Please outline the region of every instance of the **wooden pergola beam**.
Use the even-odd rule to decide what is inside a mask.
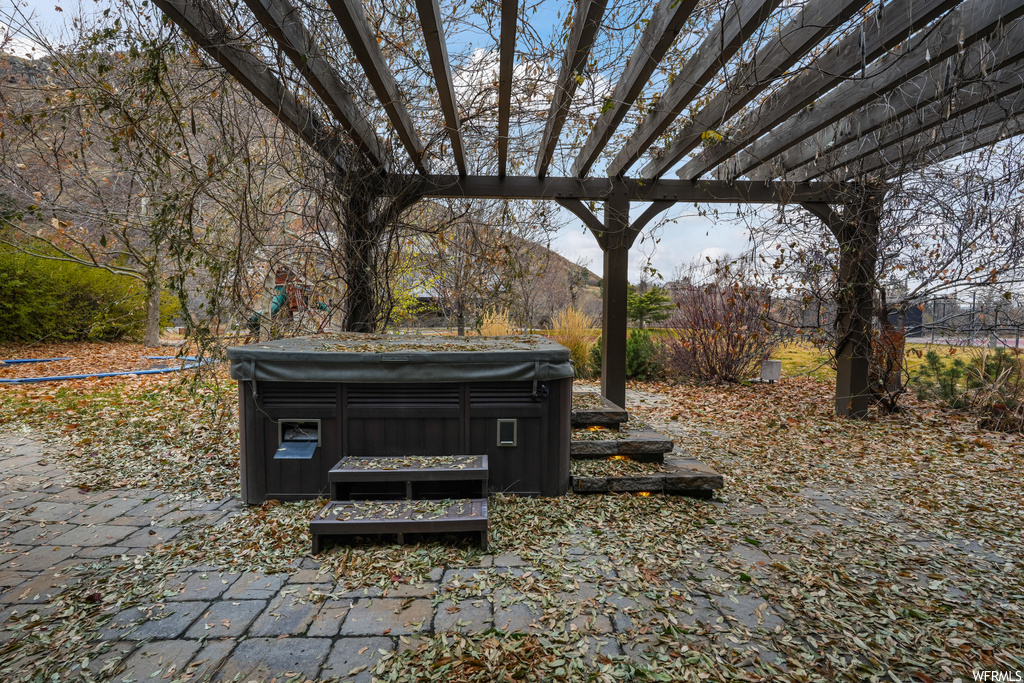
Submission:
[[[535,166],[535,174],[542,179],[546,174],[550,164],[573,97],[579,84],[577,78],[581,76],[600,27],[607,0],[580,0],[573,22],[566,50],[555,86],[551,103]]]
[[[842,81],[849,74],[876,59],[887,50],[894,49],[910,36],[956,5],[960,0],[894,0],[860,24],[860,31],[854,31],[799,73],[758,107],[744,116],[729,130],[736,131],[689,162],[677,173],[681,178],[694,179],[731,157],[760,136],[776,127]]]
[[[423,31],[440,104],[445,119],[446,127],[457,169],[460,176],[468,173],[459,118],[446,43],[441,20],[439,4],[434,0],[415,0]]]
[[[353,94],[340,78],[321,52],[316,42],[309,33],[295,7],[286,0],[245,0],[246,4],[336,118],[360,149],[375,166],[384,167],[384,161],[377,136],[369,125],[366,116],[356,107]]]
[[[674,42],[699,0],[660,0],[630,58],[609,99],[610,106],[598,119],[573,164],[571,174],[580,177],[585,177],[634,103],[657,66]]]
[[[1024,98],[1020,95],[1024,87],[1024,81],[1017,75],[1013,81],[994,91],[987,88],[973,97],[956,98],[954,111],[949,111],[949,103],[943,101],[937,102],[923,111],[905,116],[902,120],[858,141],[844,146],[833,153],[824,154],[789,173],[791,179],[809,180],[826,174],[835,169],[847,167],[856,175],[860,160],[880,150],[890,149],[896,144],[903,152],[909,148],[901,142],[925,133],[924,140],[946,139],[957,131],[965,132],[978,130],[1024,113]]]
[[[959,116],[1021,88],[1020,61],[1024,56],[1024,22],[1018,21],[994,49],[988,46],[977,46],[966,59],[951,57],[901,86],[897,91],[825,128],[772,160],[747,172],[751,180],[766,180],[776,177],[805,180],[845,164],[862,154],[864,142],[872,132],[883,129],[880,135],[888,145],[915,134],[953,116]],[[742,161],[747,153],[740,153],[735,159]]]
[[[376,39],[375,33],[368,20],[363,6],[359,0],[326,0],[335,15],[355,55],[384,109],[391,124],[410,157],[416,169],[423,173],[429,173],[424,160],[424,148],[415,131],[410,114]]]
[[[606,173],[610,176],[619,176],[629,169],[670,125],[703,88],[737,51],[742,45],[769,17],[782,0],[738,0],[730,3],[723,19],[710,33],[692,58],[687,62],[661,97],[653,110],[626,142],[610,164]]]
[[[518,0],[505,0],[501,4],[499,47],[498,135],[498,160],[497,177],[504,178],[507,174],[512,82],[514,68],[518,13]]]
[[[315,151],[337,169],[345,170],[338,156],[339,142],[331,136],[315,112],[302,103],[272,72],[269,66],[242,45],[238,37],[231,31],[218,11],[207,0],[154,0],[154,4],[168,17],[188,34],[197,45],[209,54],[286,126],[295,132]]]
[[[864,0],[813,0],[771,40],[740,73],[733,77],[731,85],[718,93],[710,103],[700,110],[673,140],[662,155],[645,166],[640,173],[641,177],[656,178],[662,175],[699,144],[703,133],[715,130],[766,89],[778,78],[818,45],[822,40],[855,14],[864,4]]]
[[[545,177],[523,176],[499,178],[491,176],[423,175],[392,175],[386,179],[387,186],[381,191],[395,196],[460,198],[473,199],[524,199],[543,200],[576,199],[586,201],[605,201],[614,193],[620,193],[630,201],[654,202],[659,201],[711,203],[757,203],[830,202],[838,201],[844,196],[845,186],[841,184],[762,182],[739,181],[732,183],[709,180],[694,183],[676,180],[645,181],[637,179],[582,179],[571,177]]]
[[[886,55],[866,70],[865,78],[845,81],[816,102],[813,108],[792,118],[752,145],[744,156],[729,168],[736,178],[806,139],[818,131],[859,109],[878,97],[890,92],[919,74],[977,41],[992,37],[998,42],[998,36],[992,34],[1024,14],[1024,0],[969,0],[941,20],[935,28],[903,52]],[[683,178],[696,178],[711,168],[699,157],[686,165],[679,175]]]
[[[874,174],[887,177],[895,177],[914,169],[939,163],[1024,133],[1024,103],[1016,101],[1013,106],[1016,118],[1007,118],[1011,113],[998,107],[998,112],[984,111],[970,115],[963,120],[950,122],[933,136],[931,132],[924,132],[911,139],[885,149],[870,153],[857,160],[858,169],[864,174]],[[908,153],[916,154],[918,163],[908,166],[905,162]],[[973,130],[966,127],[972,123],[979,127]],[[985,121],[996,121],[986,126]]]

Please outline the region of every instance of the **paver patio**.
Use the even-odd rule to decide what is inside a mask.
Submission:
[[[698,646],[731,658],[737,668],[754,674],[773,664],[780,672],[792,664],[782,645],[813,634],[767,586],[784,582],[782,567],[790,558],[771,537],[746,538],[730,547],[694,549],[690,571],[631,595],[620,590],[623,585],[645,585],[643,569],[589,548],[583,535],[560,538],[555,549],[568,568],[561,581],[543,585],[540,569],[517,553],[484,554],[474,566],[435,567],[422,581],[352,590],[312,558],[298,559],[287,573],[225,571],[215,563],[180,567],[165,577],[159,594],[122,608],[111,604],[96,635],[107,645],[86,667],[99,678],[120,681],[169,680],[258,680],[289,677],[368,681],[380,656],[425,647],[434,634],[568,634],[579,655],[595,668],[615,657],[629,657],[641,668],[653,657],[683,656],[659,646],[659,634],[670,628],[685,628],[692,655]],[[69,487],[52,446],[35,433],[0,432],[0,619],[0,664],[23,635],[34,614],[47,615],[57,597],[77,590],[87,595],[82,567],[140,557],[183,533],[182,522],[212,530],[243,510],[234,497],[214,502],[177,500],[158,490],[90,491]],[[937,552],[974,571],[999,571],[1015,560],[981,540],[952,534],[938,539],[910,526],[897,511],[836,486],[827,490],[805,487],[795,494],[793,506],[712,501],[694,504],[712,506],[724,525],[751,519],[807,546],[884,526],[903,541],[900,553]],[[947,604],[969,605],[978,598],[951,582],[937,581],[923,573],[907,578],[908,584],[939,592]],[[849,581],[878,582],[881,576],[867,576],[851,563]],[[679,439],[687,437],[687,427],[673,423],[661,426]],[[1008,604],[1008,613],[1022,614],[1020,604]]]

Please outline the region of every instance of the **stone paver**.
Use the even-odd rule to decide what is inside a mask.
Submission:
[[[86,505],[54,502],[50,502],[43,500],[31,506],[24,508],[25,516],[30,519],[36,521],[54,522],[69,521],[73,518],[79,515],[86,509]]]
[[[4,556],[7,562],[7,568],[23,571],[36,572],[43,571],[60,563],[75,554],[75,548],[63,546],[37,546],[23,553]]]
[[[117,681],[137,683],[152,680],[164,680],[173,677],[175,673],[180,673],[184,666],[200,648],[199,641],[181,640],[165,640],[149,642],[143,645],[125,662],[125,671],[116,677]]]
[[[266,602],[255,600],[249,601],[225,601],[215,602],[186,633],[187,638],[218,638],[228,636],[242,636],[255,619],[266,607]]]
[[[284,584],[286,576],[280,574],[270,575],[260,572],[245,572],[223,594],[224,599],[232,600],[269,599],[273,598]]]
[[[390,635],[394,636],[411,634],[421,630],[429,630],[434,614],[429,600],[421,599],[377,598],[357,601],[350,610],[341,628],[341,635]]]
[[[192,676],[191,681],[207,681],[228,657],[237,645],[237,641],[233,638],[218,639],[202,641],[203,645],[184,669]]]
[[[145,606],[141,609],[134,607],[124,610],[116,615],[109,621],[101,635],[106,639],[124,639],[128,640],[165,639],[177,638],[199,618],[207,612],[210,606],[210,602],[176,602],[157,605]]]
[[[438,604],[434,620],[434,630],[438,633],[450,632],[471,633],[479,633],[493,627],[493,612],[491,602],[483,597],[479,599],[466,599],[456,602],[452,600],[446,600]]]
[[[136,499],[113,498],[93,505],[68,521],[72,523],[83,524],[106,524],[115,518],[128,515],[130,511],[142,504],[144,501]]]
[[[117,544],[131,534],[137,531],[137,527],[124,525],[90,524],[72,528],[51,541],[52,545],[59,545],[76,547],[89,546],[104,546]]]
[[[21,583],[0,595],[0,603],[11,604],[18,603],[25,604],[46,603],[69,588],[80,582],[81,578],[70,575],[67,570],[39,573],[32,580]]]
[[[248,636],[278,636],[287,635],[292,636],[305,634],[321,609],[321,605],[308,601],[301,601],[291,594],[283,594],[270,602],[265,610],[260,615],[248,630]]]
[[[173,601],[178,600],[212,600],[220,597],[240,575],[231,573],[221,573],[209,571],[175,575],[169,580],[165,589],[165,599]]]
[[[182,531],[182,527],[174,527],[170,528],[166,527],[146,526],[139,529],[120,542],[125,546],[135,548],[147,548],[159,544],[168,542],[176,536]]]
[[[332,644],[330,640],[325,638],[290,638],[284,639],[254,638],[241,641],[224,662],[213,678],[214,681],[233,681],[240,675],[237,680],[262,680],[274,677],[279,679],[300,674],[311,679],[316,677],[328,655]]]
[[[389,638],[378,637],[376,638],[342,638],[336,641],[320,673],[320,678],[326,678],[332,676],[344,677],[343,680],[350,680],[354,683],[369,683],[371,679],[371,671],[381,655],[382,650],[386,653],[394,650],[394,641]]]
[[[311,623],[307,632],[308,637],[333,637],[338,635],[342,624],[353,604],[353,600],[328,600],[323,604]]]
[[[527,603],[519,602],[508,604],[495,603],[494,612],[494,627],[499,630],[510,632],[521,632],[528,633],[532,631],[532,627],[537,624],[541,614]]]

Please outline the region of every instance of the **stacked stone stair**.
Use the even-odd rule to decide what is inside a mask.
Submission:
[[[628,411],[595,394],[574,397],[572,416],[573,438],[570,449],[573,460],[624,459],[647,463],[660,463],[663,471],[636,475],[573,475],[570,488],[576,493],[631,492],[636,493],[662,493],[710,498],[714,491],[723,487],[723,477],[699,460],[670,454],[675,446],[672,439],[643,424],[631,420]]]
[[[468,533],[474,535],[483,549],[487,548],[488,519],[487,511],[488,464],[486,455],[454,455],[450,456],[421,456],[345,457],[329,471],[331,499],[310,523],[313,554],[321,552],[325,539],[338,536],[392,534],[397,535],[399,543],[404,543],[406,533]]]

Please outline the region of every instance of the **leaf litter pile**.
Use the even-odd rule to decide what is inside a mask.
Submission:
[[[726,476],[726,487],[713,502],[662,496],[567,496],[551,500],[493,496],[490,502],[490,552],[520,555],[526,567],[484,566],[486,557],[469,544],[340,545],[315,558],[335,577],[334,590],[311,598],[318,600],[358,588],[384,590],[425,580],[435,567],[459,570],[433,597],[454,614],[485,601],[498,610],[527,609],[539,625],[524,632],[427,633],[401,651],[381,656],[372,673],[386,681],[601,680],[943,681],[973,680],[972,670],[1024,671],[1021,483],[1024,479],[1024,443],[1019,436],[980,431],[963,415],[913,401],[904,413],[854,422],[831,416],[831,385],[810,378],[771,385],[712,387],[641,385],[630,411]],[[0,396],[4,430],[28,427],[68,452],[59,458],[72,484],[85,487],[160,490],[199,501],[237,494],[237,433],[233,417],[218,414],[216,396],[231,400],[231,383],[220,377],[191,387],[162,377],[93,381],[72,386],[8,388]],[[308,522],[322,501],[248,507],[215,527],[195,525],[139,557],[99,561],[78,569],[84,581],[55,600],[46,613],[12,624],[23,635],[0,648],[0,669],[6,680],[104,679],[89,663],[109,645],[95,637],[105,620],[125,606],[155,599],[173,572],[202,563],[223,570],[296,571],[309,546]]]
[[[167,356],[175,356],[177,350],[160,347],[145,347],[128,343],[65,343],[34,347],[0,345],[0,379],[14,379],[91,374],[96,373],[127,372],[160,368],[180,368],[183,361]],[[45,362],[19,363],[6,363],[1,361],[29,359],[55,359]],[[160,359],[148,357],[166,357]]]

